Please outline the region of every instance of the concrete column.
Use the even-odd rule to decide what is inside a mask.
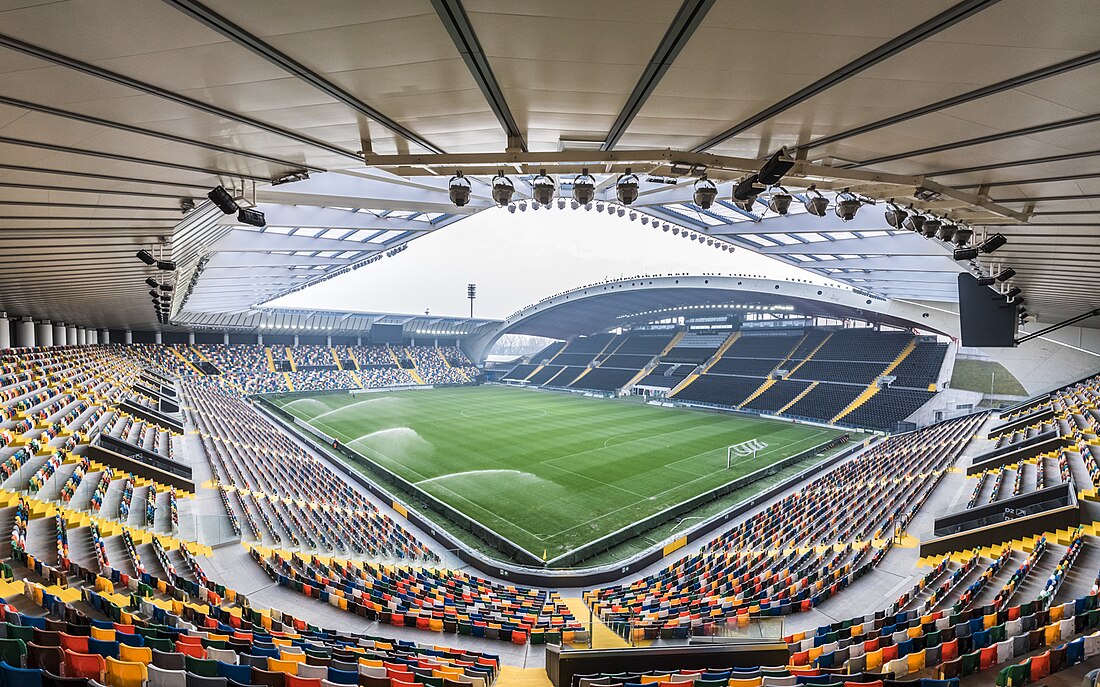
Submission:
[[[49,320],[45,320],[35,325],[36,335],[36,340],[40,346],[55,346],[53,338],[53,329]]]
[[[11,347],[11,340],[10,323],[8,318],[6,312],[0,312],[0,349],[6,349]]]
[[[257,344],[261,346],[265,345],[264,344],[263,334],[262,333],[257,335]]]
[[[77,345],[87,345],[87,331],[84,327],[80,327],[76,329],[77,339]]]
[[[35,326],[33,322],[30,318],[26,318],[19,320],[16,324],[16,347],[33,347],[36,345],[35,332]]]
[[[362,346],[362,336],[361,335],[356,337],[356,343],[357,346]]]
[[[67,338],[67,331],[64,323],[59,322],[53,324],[53,335],[54,345],[59,346],[63,346],[68,345]]]
[[[229,335],[227,332],[223,333],[223,344],[225,345],[229,345],[230,341],[230,339]]]
[[[104,329],[100,331],[98,339],[100,344],[110,344],[110,333],[108,329]]]
[[[124,332],[124,344],[132,344],[133,342],[132,331],[127,328]]]
[[[189,345],[195,345],[195,336],[194,332],[189,332],[188,335],[188,341]]]
[[[78,345],[78,336],[76,327],[72,325],[68,325],[66,328],[66,339],[67,345]]]
[[[158,330],[158,331],[155,332],[155,343],[157,344],[161,344],[163,343],[163,339],[162,332]]]
[[[293,340],[293,346],[298,348],[299,344],[299,335],[295,334]]]
[[[91,328],[87,330],[87,340],[88,344],[95,345],[99,344],[99,334],[97,329]]]

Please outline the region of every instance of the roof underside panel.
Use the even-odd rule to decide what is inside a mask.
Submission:
[[[617,3],[462,0],[319,0],[167,0],[23,0],[0,7],[0,264],[0,308],[12,314],[105,327],[157,327],[145,278],[175,283],[172,313],[236,313],[399,251],[403,246],[492,205],[487,179],[476,178],[469,206],[456,209],[446,195],[447,173],[400,176],[366,164],[365,155],[496,154],[510,145],[530,151],[671,149],[758,158],[787,145],[807,161],[865,173],[920,176],[1031,216],[975,227],[977,239],[1001,231],[1010,243],[978,263],[986,273],[1011,266],[1031,312],[1047,323],[1074,316],[1100,302],[1100,282],[1091,275],[1100,256],[1100,147],[1088,142],[1100,139],[1100,16],[1091,0],[931,0],[917,4],[856,0],[811,13],[797,0],[758,3],[640,0],[625,10]],[[831,279],[894,298],[952,300],[954,275],[973,266],[952,261],[948,244],[889,229],[879,207],[863,209],[853,222],[808,216],[797,199],[788,217],[776,217],[759,202],[748,212],[730,203],[731,183],[720,183],[720,201],[705,212],[692,203],[692,174],[671,185],[646,182],[633,208],[614,207],[614,179],[593,165],[604,210],[723,249],[755,250]],[[235,215],[185,216],[180,202],[200,204],[217,184],[268,216],[263,230],[238,223]],[[180,263],[173,277],[135,259],[140,248]],[[529,175],[510,167],[519,203],[530,200]],[[793,192],[805,191],[805,180],[787,179]]]

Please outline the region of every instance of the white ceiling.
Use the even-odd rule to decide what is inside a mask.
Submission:
[[[787,145],[811,161],[874,172],[924,176],[1032,214],[1028,222],[985,228],[1010,238],[991,258],[1014,268],[1031,312],[1052,323],[1100,304],[1100,286],[1093,275],[1100,247],[1100,118],[1099,16],[1093,0],[1036,3],[1031,0],[858,0],[816,8],[797,1],[699,0],[590,3],[586,1],[388,0],[166,0],[0,0],[0,268],[0,310],[96,327],[155,326],[144,279],[157,273],[133,257],[138,248],[162,246],[166,258],[183,249],[210,257],[201,270],[180,269],[191,313],[240,312],[279,293],[351,268],[488,205],[481,186],[472,205],[458,211],[445,198],[445,178],[400,179],[365,166],[358,154],[498,153],[508,145],[534,152],[559,150],[563,139],[624,150],[668,148],[756,158]],[[703,214],[690,204],[690,187],[645,186],[638,212],[705,237],[756,250],[889,297],[951,300],[957,265],[944,246],[907,233],[889,234],[878,209],[865,208],[854,224],[805,216],[750,218],[723,204]],[[181,197],[200,201],[217,184],[246,189],[269,215],[265,231],[251,231],[213,213],[190,239],[176,236]],[[271,179],[309,170],[310,180],[271,187]]]

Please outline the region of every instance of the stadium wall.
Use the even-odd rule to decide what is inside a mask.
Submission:
[[[589,587],[616,581],[642,570],[707,535],[758,505],[776,497],[809,477],[842,461],[875,443],[877,438],[855,443],[820,462],[774,485],[769,489],[683,531],[677,539],[660,543],[621,562],[600,566],[561,570],[515,564],[494,559],[470,547],[414,508],[403,505],[392,493],[343,461],[332,457],[331,439],[260,397],[252,397],[261,414],[305,444],[324,453],[334,467],[384,502],[389,503],[411,523],[466,563],[483,573],[504,580],[521,584],[548,588]],[[443,514],[452,511],[462,518],[469,519],[464,515],[441,502]],[[347,458],[356,462],[362,461],[363,457],[356,454]],[[542,566],[545,562],[536,558],[536,566]],[[438,501],[429,495],[429,500]]]

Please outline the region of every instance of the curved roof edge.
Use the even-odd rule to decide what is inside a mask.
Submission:
[[[487,325],[467,340],[467,353],[480,362],[500,337],[506,334],[525,334],[561,339],[619,326],[650,321],[660,313],[672,316],[683,314],[705,315],[709,312],[728,312],[731,305],[741,304],[793,306],[793,312],[842,319],[854,319],[906,328],[916,328],[957,338],[959,334],[959,319],[956,313],[924,303],[885,298],[868,292],[804,282],[741,276],[691,275],[629,278],[584,286],[554,296],[528,306],[500,322]]]

